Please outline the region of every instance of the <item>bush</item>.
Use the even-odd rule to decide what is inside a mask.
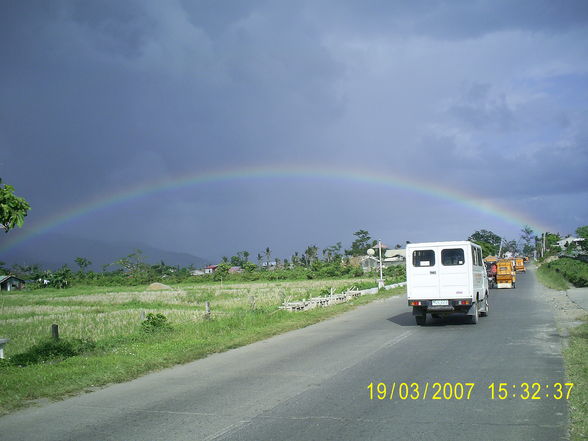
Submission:
[[[10,363],[14,365],[24,366],[33,364],[42,363],[52,360],[57,360],[64,359],[84,353],[93,350],[96,346],[94,342],[90,340],[76,339],[52,339],[45,340],[33,346],[23,353],[17,354],[10,358]]]
[[[72,271],[67,265],[63,265],[60,269],[49,275],[49,285],[56,288],[60,289],[64,289],[70,286],[72,277]]]
[[[143,331],[149,333],[153,333],[172,330],[172,328],[168,321],[167,317],[165,315],[158,313],[159,314],[148,313],[146,319],[141,324]]]

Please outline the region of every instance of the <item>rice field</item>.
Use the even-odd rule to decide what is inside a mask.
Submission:
[[[357,283],[365,282],[371,279],[318,280],[277,282],[221,284],[182,284],[163,291],[150,291],[145,288],[131,291],[126,287],[103,288],[89,287],[76,287],[65,290],[47,289],[28,291],[0,292],[0,338],[9,338],[10,342],[5,347],[5,356],[10,357],[27,349],[50,336],[51,324],[58,324],[60,335],[66,337],[88,339],[98,342],[120,337],[125,337],[139,332],[141,322],[148,313],[164,313],[172,326],[202,322],[205,318],[205,302],[209,302],[213,317],[230,316],[240,312],[255,309],[272,310],[284,302],[313,297],[330,291],[341,292]]]

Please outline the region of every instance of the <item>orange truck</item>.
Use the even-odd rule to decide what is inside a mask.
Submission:
[[[502,259],[497,261],[496,286],[498,288],[515,288],[516,282],[516,272],[515,268],[511,259]]]
[[[524,257],[516,257],[515,260],[515,264],[516,272],[526,272],[525,266],[524,263]]]

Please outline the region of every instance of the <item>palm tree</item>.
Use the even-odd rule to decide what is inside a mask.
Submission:
[[[314,260],[316,260],[318,253],[318,247],[315,245],[310,245],[312,246],[308,246],[304,254],[304,259],[306,266],[310,266]]]
[[[83,272],[83,270],[87,267],[92,264],[92,262],[86,258],[82,257],[78,257],[74,259],[76,263],[80,268],[80,271]]]
[[[265,252],[265,254],[267,265],[268,270],[270,266],[271,252],[271,251],[269,247],[266,247]]]

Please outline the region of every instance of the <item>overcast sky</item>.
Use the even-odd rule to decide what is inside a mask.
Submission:
[[[375,173],[469,195],[564,235],[588,223],[588,1],[580,0],[347,1],[219,1],[48,1],[4,0],[0,4],[0,176],[30,202],[32,209],[22,230],[14,230],[0,240],[13,240],[45,225],[53,216],[133,187],[188,175],[248,167],[309,167]],[[487,228],[510,239],[518,236],[521,225],[462,204],[402,188],[352,180],[291,177],[210,182],[148,195],[99,209],[54,227],[50,232],[115,241],[130,240],[211,258],[248,249],[253,256],[268,246],[281,258],[314,243],[323,248],[339,241],[349,247],[353,232],[363,228],[392,245],[411,241],[464,239],[476,229]]]

